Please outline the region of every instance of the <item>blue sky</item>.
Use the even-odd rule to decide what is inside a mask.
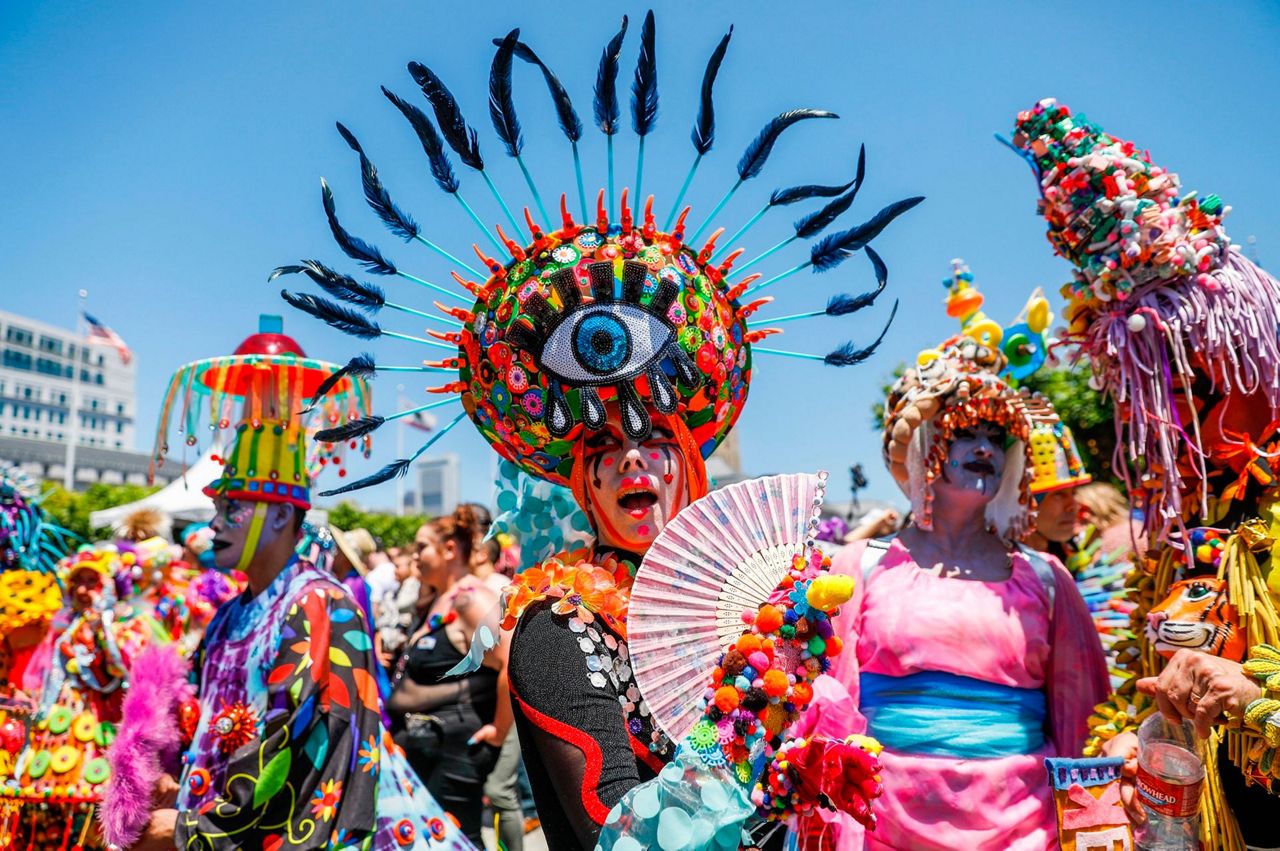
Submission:
[[[0,12],[0,296],[6,309],[63,325],[73,322],[77,289],[90,290],[90,309],[129,341],[139,358],[139,448],[149,447],[161,391],[175,366],[229,351],[256,326],[258,312],[285,313],[286,329],[314,356],[343,361],[362,346],[284,306],[266,276],[274,266],[311,256],[355,272],[328,236],[319,200],[319,177],[330,178],[345,224],[417,275],[445,279],[448,267],[420,245],[405,245],[383,229],[360,199],[357,161],[332,128],[338,118],[358,133],[397,201],[415,215],[430,238],[462,254],[478,235],[433,183],[411,130],[377,90],[380,83],[422,103],[404,65],[414,59],[435,68],[459,97],[499,185],[513,202],[529,200],[515,164],[503,155],[487,120],[485,91],[492,39],[514,26],[562,77],[586,121],[597,57],[625,11],[634,22],[623,52],[624,79],[633,69],[644,5],[529,2],[102,3],[9,1]],[[763,175],[743,188],[720,221],[732,231],[778,186],[849,179],[859,142],[867,145],[868,178],[846,227],[907,194],[929,197],[876,241],[903,309],[872,362],[843,371],[804,362],[759,358],[749,406],[739,425],[745,467],[752,473],[829,468],[843,484],[847,464],[861,460],[871,474],[870,497],[896,498],[868,412],[891,368],[954,330],[939,301],[951,257],[969,261],[993,318],[1010,321],[1036,285],[1055,293],[1070,271],[1047,247],[1027,167],[990,138],[1041,97],[1054,96],[1178,170],[1186,187],[1219,194],[1235,209],[1227,223],[1236,242],[1256,234],[1259,260],[1280,263],[1280,211],[1273,199],[1280,167],[1280,116],[1271,104],[1280,86],[1280,5],[1264,2],[1150,4],[1152,9],[1040,3],[670,2],[655,2],[661,102],[657,129],[648,143],[645,187],[665,214],[693,153],[688,138],[704,61],[730,22],[737,27],[716,88],[718,138],[689,195],[697,222],[728,186],[743,146],[767,119],[787,107],[834,109],[842,120],[803,124],[784,136]],[[555,127],[544,86],[529,68],[517,68],[516,91],[529,165],[546,198],[574,191],[568,145]],[[830,274],[796,276],[775,288],[778,314],[820,307],[833,292],[859,292],[871,282],[867,261],[856,257]],[[823,353],[844,340],[869,341],[889,313],[889,298],[850,319],[792,324],[777,346]],[[437,446],[462,456],[465,497],[486,498],[489,451],[472,429],[459,428]],[[793,213],[774,213],[748,237],[749,257],[786,235]],[[582,146],[589,187],[603,183],[604,139],[589,125]],[[499,218],[476,174],[460,167],[464,193],[490,222]],[[412,345],[384,342],[372,346],[382,363],[410,363],[424,354]],[[628,129],[618,136],[619,182],[634,172],[635,140]],[[394,456],[394,434],[381,434],[369,472]],[[395,379],[382,376],[376,386],[384,415],[394,407]],[[762,269],[778,272],[807,256],[797,244]],[[423,301],[412,285],[381,279],[391,297]],[[370,506],[393,502],[389,484],[362,496]],[[422,329],[393,314],[383,324],[412,334]]]

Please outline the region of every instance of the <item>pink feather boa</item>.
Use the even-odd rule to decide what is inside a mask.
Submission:
[[[171,646],[153,646],[139,655],[132,666],[130,687],[122,708],[122,720],[117,737],[107,752],[111,773],[99,812],[104,837],[111,844],[128,847],[137,842],[149,822],[153,807],[153,792],[162,773],[179,774],[181,752],[181,734],[178,724],[178,706],[194,693],[188,681],[188,665]]]

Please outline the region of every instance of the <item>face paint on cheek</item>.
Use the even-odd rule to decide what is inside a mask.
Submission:
[[[257,551],[265,522],[267,507],[267,503],[259,502],[253,505],[248,530],[239,561],[235,569],[245,572]]]
[[[228,505],[225,514],[228,526],[232,528],[242,528],[253,516],[255,512],[255,504],[244,502],[236,502]]]

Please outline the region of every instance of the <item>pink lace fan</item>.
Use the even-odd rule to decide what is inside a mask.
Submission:
[[[657,723],[674,740],[679,741],[702,715],[701,701],[712,670],[725,649],[746,630],[741,615],[764,604],[788,570],[795,555],[812,546],[825,493],[826,472],[770,476],[736,483],[708,494],[681,512],[655,539],[635,577],[628,614],[628,640],[636,682]]]

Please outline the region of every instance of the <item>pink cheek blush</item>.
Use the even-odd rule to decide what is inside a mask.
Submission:
[[[639,535],[645,536],[650,533],[650,528],[647,524],[637,527],[637,531]]]
[[[603,462],[604,466],[609,467],[613,466],[614,460],[611,458],[606,458]]]
[[[659,452],[655,451],[650,451],[650,458],[653,460],[659,460],[661,456]]]

